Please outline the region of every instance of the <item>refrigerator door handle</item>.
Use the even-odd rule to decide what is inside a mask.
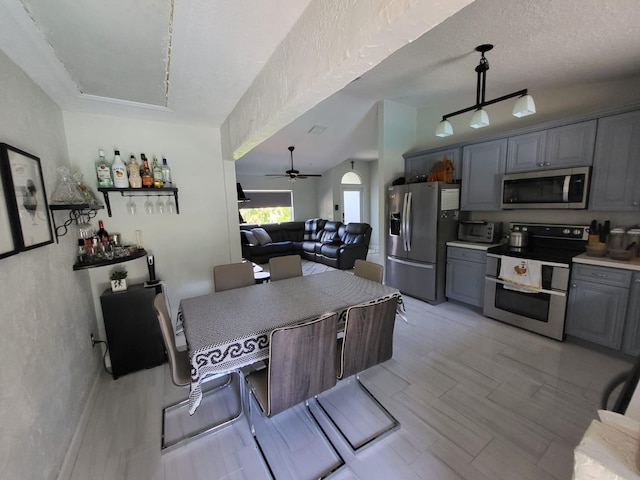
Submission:
[[[434,268],[434,264],[424,264],[400,259],[388,256],[388,258],[387,256],[388,261],[401,264],[420,268],[427,269],[432,269]]]
[[[406,237],[407,251],[411,251],[411,219],[412,197],[412,192],[409,192],[408,195],[407,207],[407,211],[405,219],[406,225],[406,230],[407,232]]]
[[[403,245],[403,249],[407,252],[407,215],[408,193],[405,193],[403,199],[402,222],[402,230],[401,230]]]

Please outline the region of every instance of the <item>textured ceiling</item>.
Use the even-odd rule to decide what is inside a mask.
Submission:
[[[277,173],[288,168],[288,145],[296,145],[296,167],[309,173],[321,173],[347,159],[375,159],[377,145],[376,102],[385,98],[420,108],[425,128],[433,128],[442,115],[475,103],[475,68],[479,58],[474,46],[492,42],[496,47],[487,54],[490,64],[487,81],[487,99],[527,87],[536,100],[538,115],[517,120],[519,126],[624,102],[640,101],[640,90],[633,81],[640,77],[640,5],[637,0],[476,0],[366,73],[250,151],[237,162],[237,172],[247,174]],[[0,48],[42,87],[63,109],[221,126],[312,0],[132,0],[82,0],[0,0]],[[517,128],[507,109],[497,104],[490,110],[491,126],[479,133],[488,134],[495,128]],[[471,134],[467,118],[453,118],[456,135],[445,141],[459,141]],[[321,136],[307,133],[315,124],[328,127]]]
[[[423,107],[421,121],[430,126],[421,136],[432,140],[416,144],[416,149],[430,148],[546,121],[640,101],[640,3],[636,0],[476,0],[413,42],[400,49],[339,92],[254,149],[237,162],[236,171],[243,174],[260,174],[286,167],[286,145],[295,143],[298,167],[309,173],[321,173],[325,165],[333,166],[345,160],[376,158],[371,149],[371,138],[350,136],[330,127],[345,114],[352,115],[356,104],[358,112],[368,112],[377,100],[388,99],[411,106]],[[450,119],[454,126],[455,136],[439,139],[434,134],[437,123],[444,114],[475,104],[476,76],[474,69],[480,58],[474,47],[485,43],[494,43],[494,49],[486,54],[490,64],[487,80],[487,100],[525,88],[535,97],[538,113],[524,119],[515,119],[511,114],[512,103],[504,102],[488,107],[492,125],[479,131],[468,127],[471,113]],[[361,130],[371,131],[376,144],[376,131],[375,117],[361,113],[353,122],[359,122]],[[314,124],[323,124],[329,127],[320,137],[304,134]],[[347,106],[343,98],[351,99]]]

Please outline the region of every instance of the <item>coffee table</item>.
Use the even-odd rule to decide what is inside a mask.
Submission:
[[[264,271],[260,271],[258,272],[254,272],[254,277],[256,285],[257,284],[261,284],[270,281],[270,272]]]

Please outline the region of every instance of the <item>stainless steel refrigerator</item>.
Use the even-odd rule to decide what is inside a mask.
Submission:
[[[441,303],[445,298],[446,242],[456,239],[459,210],[459,185],[439,182],[427,182],[388,187],[387,198],[386,284],[397,288],[403,293],[433,304]]]

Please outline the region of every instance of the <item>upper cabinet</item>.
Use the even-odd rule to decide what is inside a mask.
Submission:
[[[640,162],[638,158],[640,151],[640,111],[628,113],[601,118],[598,122],[598,129],[592,178],[591,195],[589,205],[589,210],[618,211],[638,211],[640,206]]]
[[[592,120],[512,137],[509,137],[507,169],[507,173],[511,173],[549,169],[558,169],[579,166],[588,166],[592,164],[596,132],[597,120]]]
[[[462,176],[461,159],[461,148],[450,148],[452,149],[442,150],[426,154],[419,154],[415,156],[407,156],[405,159],[405,177],[407,182],[425,181],[422,176],[427,177],[436,162],[441,161],[445,158],[451,160],[454,166],[453,180],[460,180]]]
[[[502,176],[505,172],[507,153],[507,138],[470,145],[463,147],[462,189],[461,194],[461,210],[472,211],[476,210],[488,211],[501,210],[501,200]]]
[[[544,167],[545,150],[546,146],[547,132],[544,130],[527,134],[511,137],[508,140],[508,148],[507,165],[506,169],[507,173],[511,173],[529,171]]]

